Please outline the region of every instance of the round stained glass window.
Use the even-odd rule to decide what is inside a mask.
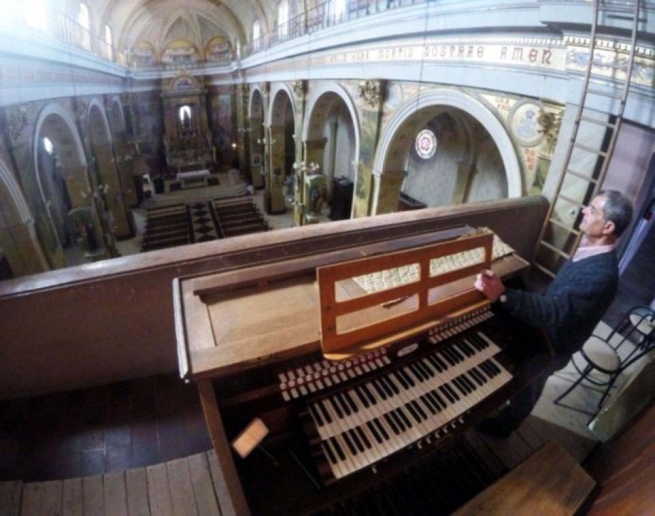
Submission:
[[[418,134],[416,138],[415,145],[416,151],[419,157],[423,159],[429,159],[435,154],[437,147],[437,140],[434,132],[429,129],[423,129]]]

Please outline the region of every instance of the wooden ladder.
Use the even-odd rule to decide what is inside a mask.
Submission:
[[[606,13],[616,18],[629,19],[632,23],[628,62],[625,68],[626,77],[622,88],[606,86],[599,79],[591,80],[593,63],[600,47],[596,35],[600,13],[599,0],[594,0],[590,44],[590,50],[574,125],[561,173],[532,257],[532,262],[535,267],[553,278],[562,263],[573,255],[579,244],[582,234],[578,229],[583,209],[599,191],[605,177],[622,121],[632,76],[639,19],[639,0],[634,0],[630,3],[615,4],[603,3]],[[584,123],[589,127],[600,126],[605,128],[604,138],[599,147],[582,143],[585,134],[579,130]],[[570,165],[575,151],[577,156],[588,158],[585,170],[573,170]],[[607,109],[595,107],[600,97],[604,97]],[[569,213],[572,223],[561,215]],[[627,48],[624,43],[616,48]]]

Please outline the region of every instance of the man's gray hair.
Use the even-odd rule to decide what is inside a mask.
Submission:
[[[614,234],[617,238],[620,237],[630,224],[633,216],[633,209],[631,201],[625,197],[622,193],[615,190],[604,190],[598,194],[605,197],[606,201],[604,205],[604,220],[613,222],[615,226]]]

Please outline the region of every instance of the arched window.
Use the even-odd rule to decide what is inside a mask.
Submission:
[[[54,147],[51,141],[48,137],[44,137],[43,140],[43,145],[45,150],[49,155],[53,155],[54,151]]]
[[[78,22],[80,26],[81,33],[81,37],[80,39],[82,48],[90,50],[91,46],[90,27],[90,19],[89,10],[86,4],[80,1],[80,5],[78,15]]]
[[[111,60],[113,60],[113,38],[112,31],[109,25],[105,25],[105,33],[106,53],[106,57]]]
[[[47,17],[48,11],[46,3],[46,0],[27,0],[21,7],[24,11],[25,21],[28,26],[35,29],[45,31],[47,28]]]
[[[280,39],[284,39],[288,34],[289,8],[288,0],[282,0],[279,5],[278,12],[278,35]]]
[[[260,45],[261,30],[261,26],[259,20],[257,20],[253,23],[252,38],[253,44],[255,48],[258,48]]]
[[[339,21],[344,16],[346,7],[346,0],[334,0],[334,11],[335,21]]]

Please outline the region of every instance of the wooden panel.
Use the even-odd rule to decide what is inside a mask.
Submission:
[[[103,480],[102,476],[98,475],[97,476],[85,477],[82,482],[84,506],[84,512],[85,516],[95,516],[104,514],[104,497]]]
[[[154,466],[150,466],[146,468],[148,483],[148,492],[151,511],[153,516],[173,516],[173,508],[168,479],[166,464],[159,464]]]
[[[188,460],[185,458],[168,462],[167,466],[170,490],[172,499],[173,513],[177,516],[200,516],[197,509],[191,480]]]
[[[536,514],[546,514],[550,516],[573,515],[591,492],[595,483],[565,450],[550,441],[529,458],[453,514],[460,516],[469,515],[514,515],[532,516]]]
[[[63,481],[63,513],[67,516],[83,516],[84,512],[84,507],[82,481],[81,477],[73,479],[67,479]]]
[[[125,482],[125,475],[123,471],[104,475],[104,494],[105,516],[128,516],[127,498],[127,494]]]
[[[45,482],[43,488],[43,497],[42,516],[60,516],[62,512],[63,484],[63,481],[59,480],[53,481]]]
[[[235,515],[246,515],[250,513],[234,463],[232,454],[225,434],[212,383],[208,380],[198,381],[198,388],[207,426],[211,437],[215,453],[207,455],[214,486],[221,512],[224,516]]]
[[[28,483],[23,485],[23,491],[21,501],[21,516],[40,516],[42,507],[43,495],[43,483]]]
[[[20,504],[23,481],[7,481],[5,482],[0,482],[0,516],[18,516],[20,509]]]
[[[148,493],[147,476],[145,468],[139,468],[125,471],[127,502],[129,516],[148,516],[151,514],[149,506]]]
[[[210,473],[209,466],[206,453],[202,453],[188,457],[191,478],[196,504],[198,511],[201,516],[220,516],[220,512]]]
[[[484,296],[473,289],[472,282],[464,291],[436,301],[431,306],[428,302],[429,290],[452,282],[491,267],[493,234],[486,234],[432,245],[424,247],[322,267],[317,270],[321,312],[321,344],[324,354],[332,353],[357,344],[368,344],[376,340],[383,339],[393,332],[399,332],[428,320],[453,311],[470,302],[481,301]],[[418,264],[419,281],[348,300],[337,300],[335,286],[337,282],[368,274],[405,266]],[[390,312],[378,319],[371,318],[366,326],[353,329],[337,327],[337,316],[371,307],[376,307],[392,300],[414,295],[418,295],[418,306],[415,310],[398,315]],[[484,247],[484,260],[475,266],[465,268],[434,277],[430,277],[430,260],[447,256]]]

